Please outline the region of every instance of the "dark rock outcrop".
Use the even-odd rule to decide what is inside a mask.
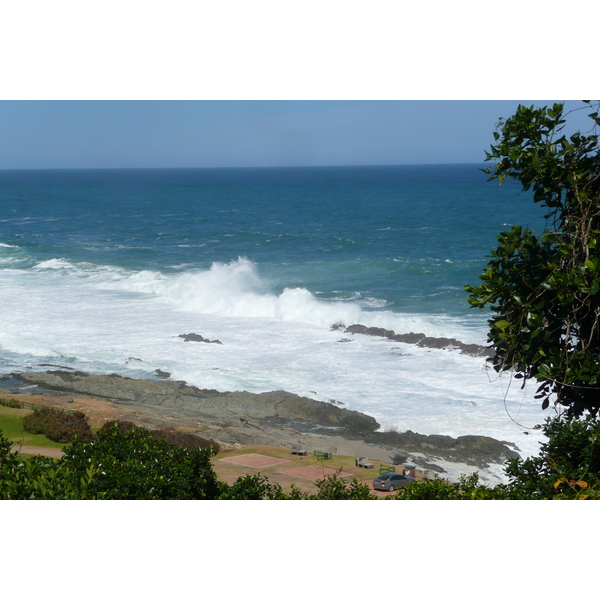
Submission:
[[[447,348],[460,350],[460,354],[465,354],[476,357],[479,356],[490,357],[494,356],[494,352],[492,348],[487,347],[475,344],[466,344],[453,338],[433,337],[429,337],[422,333],[413,333],[397,334],[392,330],[376,327],[367,327],[361,324],[354,324],[344,328],[344,333],[368,335],[373,336],[384,337],[393,341],[414,344],[421,347],[425,347],[437,349],[445,349]],[[339,323],[330,328],[336,330],[340,329]]]
[[[425,334],[421,333],[416,333],[410,332],[405,334],[396,334],[392,339],[395,341],[411,344],[418,344],[422,339],[426,338]]]
[[[187,334],[181,334],[177,337],[183,338],[185,342],[201,342],[218,344],[222,344],[222,342],[218,340],[210,340],[205,338],[201,335],[193,333]]]
[[[375,327],[367,327],[363,325],[359,324],[355,324],[348,327],[344,330],[344,333],[359,334],[374,336],[385,337],[391,339],[394,337],[395,333],[392,331],[381,328]]]
[[[416,345],[422,347],[426,347],[438,349],[441,349],[449,347],[459,347],[463,344],[457,340],[453,338],[448,338],[440,337],[442,338],[432,337],[424,337],[419,340]]]
[[[484,468],[488,467],[492,463],[502,463],[511,458],[518,458],[519,454],[509,447],[509,443],[497,440],[487,436],[467,435],[454,438],[444,435],[429,435],[419,434],[409,430],[404,432],[378,432],[374,435],[366,435],[364,440],[398,448],[404,453],[426,455],[429,460],[442,460],[450,462],[457,462]]]

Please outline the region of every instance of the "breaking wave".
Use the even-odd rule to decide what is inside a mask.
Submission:
[[[300,287],[286,287],[279,294],[272,291],[273,285],[259,274],[257,265],[247,258],[241,257],[228,263],[213,263],[208,270],[166,275],[152,271],[123,274],[112,273],[110,279],[104,273],[97,285],[102,288],[137,293],[150,294],[178,310],[194,313],[233,317],[309,323],[328,327],[335,323],[341,323],[347,326],[356,323],[392,329],[399,333],[417,331],[427,335],[455,337],[467,343],[482,343],[484,339],[481,331],[473,329],[472,322],[454,317],[398,313],[382,309],[387,303],[368,297],[364,299],[320,299],[307,289]]]

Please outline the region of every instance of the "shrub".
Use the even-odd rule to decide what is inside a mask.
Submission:
[[[505,472],[510,478],[509,487],[512,497],[538,499],[545,498],[596,498],[600,485],[600,423],[595,417],[587,416],[584,420],[562,416],[547,419],[542,428],[548,440],[541,444],[540,455],[524,459],[512,459],[507,464]]]
[[[224,489],[219,497],[220,500],[256,500],[267,499],[271,500],[288,499],[289,495],[285,494],[279,484],[270,482],[266,477],[260,474],[248,475],[238,478],[232,485],[228,486],[225,484]]]
[[[216,452],[220,452],[220,446],[215,440],[202,438],[192,433],[184,433],[173,429],[159,428],[161,429],[149,430],[147,431],[154,439],[161,440],[179,447],[187,449],[200,448],[212,448]],[[123,433],[140,427],[133,423],[134,422],[117,420],[106,423],[100,431],[116,426],[122,434]]]
[[[359,482],[358,478],[349,483],[335,474],[328,476],[321,480],[316,480],[316,485],[319,491],[316,495],[310,495],[307,499],[328,500],[367,500],[375,498],[367,484]]]
[[[493,487],[489,487],[480,483],[478,473],[467,476],[462,476],[457,484],[442,479],[424,480],[413,482],[399,489],[395,497],[398,500],[479,500],[510,499],[505,486],[501,484]]]
[[[19,401],[12,399],[0,398],[0,405],[2,405],[11,408],[21,408],[23,404]]]
[[[120,420],[110,421],[106,423],[98,430],[98,435],[110,429],[118,428],[119,432],[123,434],[130,430],[139,428],[139,426],[134,423],[129,421]]]
[[[170,429],[158,429],[156,430],[151,430],[150,433],[155,439],[162,440],[182,448],[192,449],[193,448],[207,448],[212,447],[216,452],[220,452],[220,445],[212,439],[208,440],[191,433],[185,433]]]
[[[90,440],[94,438],[89,423],[85,414],[77,411],[70,413],[48,407],[35,409],[33,413],[27,416],[23,420],[23,425],[26,432],[37,434],[45,434],[50,440],[61,443],[68,443],[72,441],[76,438],[83,440]]]
[[[61,464],[73,472],[76,479],[84,476],[90,469],[94,469],[94,475],[88,486],[87,493],[111,499],[214,499],[219,497],[224,487],[216,478],[210,459],[214,452],[211,448],[184,449],[154,438],[147,429],[139,427],[130,428],[123,432],[119,423],[113,422],[100,429],[96,440],[88,443],[78,440],[66,448]]]

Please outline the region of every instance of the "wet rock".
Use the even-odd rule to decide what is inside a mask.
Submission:
[[[461,344],[461,353],[466,354],[473,357],[482,356],[487,358],[491,358],[495,356],[495,352],[493,348],[479,345],[475,344]]]
[[[469,435],[454,438],[443,435],[429,435],[419,434],[409,430],[404,432],[376,432],[365,437],[365,441],[384,444],[401,449],[402,454],[406,453],[411,454],[417,453],[427,456],[429,460],[442,460],[450,462],[458,462],[483,468],[487,468],[491,464],[503,464],[507,459],[519,457],[519,453],[510,448],[508,443],[487,436]]]
[[[441,349],[451,346],[458,347],[462,343],[457,340],[453,338],[435,337],[424,337],[418,341],[416,345],[422,347]]]
[[[466,344],[453,338],[437,337],[429,337],[422,333],[417,333],[411,332],[403,334],[397,334],[392,330],[374,327],[369,327],[359,324],[355,324],[345,328],[344,333],[358,334],[384,337],[393,341],[416,345],[422,347],[437,349],[446,349],[459,350],[461,353],[476,357],[479,356],[490,357],[494,356],[494,349],[476,344]]]
[[[171,374],[171,373],[164,371],[163,371],[160,369],[156,369],[154,372],[158,377],[166,379],[170,378]]]
[[[397,465],[403,465],[408,464],[409,460],[408,459],[408,455],[406,454],[402,454],[396,453],[392,458],[392,464]]]
[[[422,333],[416,333],[411,332],[404,334],[396,334],[392,339],[395,341],[411,344],[416,344],[424,338],[427,337]]]
[[[222,344],[222,342],[218,340],[210,340],[205,338],[201,335],[193,333],[187,334],[181,334],[177,337],[183,338],[185,342],[202,342],[209,343]]]
[[[359,324],[355,324],[347,327],[344,331],[344,333],[361,334],[365,334],[368,328],[364,325]]]
[[[393,331],[387,330],[383,328],[375,327],[367,327],[363,325],[358,324],[354,324],[346,328],[344,332],[346,333],[359,334],[374,336],[391,338],[395,335]]]

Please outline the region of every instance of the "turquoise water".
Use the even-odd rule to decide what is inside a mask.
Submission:
[[[25,267],[53,258],[137,270],[155,270],[165,274],[209,268],[213,262],[229,262],[244,256],[254,263],[274,294],[290,286],[301,286],[323,298],[372,298],[371,303],[399,311],[459,315],[468,310],[463,285],[476,282],[497,234],[511,223],[541,224],[539,209],[512,184],[487,183],[479,165],[311,168],[47,171],[0,171],[1,242],[19,247]]]

